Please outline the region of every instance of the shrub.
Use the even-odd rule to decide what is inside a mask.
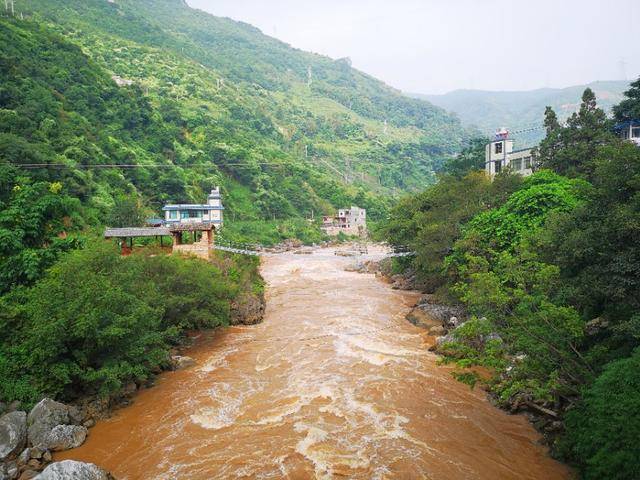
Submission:
[[[580,464],[585,480],[630,480],[640,478],[640,443],[637,436],[640,428],[640,349],[636,349],[633,355],[610,363],[592,385],[586,390],[581,404],[569,412],[566,421],[567,435],[564,447],[569,457]]]

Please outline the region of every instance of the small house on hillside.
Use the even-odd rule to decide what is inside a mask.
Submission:
[[[493,140],[486,146],[485,155],[485,170],[489,175],[493,176],[508,168],[515,173],[527,176],[533,174],[532,154],[530,148],[514,150],[514,140],[509,137],[509,132],[505,127],[496,132]]]
[[[366,210],[352,205],[350,209],[339,209],[337,216],[324,216],[323,221],[322,230],[328,235],[333,236],[337,235],[341,232],[347,235],[357,235],[362,236],[366,235],[367,230],[366,223]]]
[[[208,196],[206,204],[171,204],[165,205],[162,209],[165,213],[164,225],[171,225],[200,223],[205,224],[211,224],[217,228],[222,226],[223,222],[223,212],[224,208],[221,201],[221,196],[219,187],[215,187]]]

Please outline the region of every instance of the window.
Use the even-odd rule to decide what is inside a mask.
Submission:
[[[632,138],[640,138],[640,127],[633,127],[632,130],[632,135],[631,133]]]
[[[176,210],[171,210],[167,213],[169,213],[169,219],[172,220],[177,220],[178,218],[178,211]]]
[[[501,168],[502,166],[500,161],[496,161],[495,163],[494,161],[495,167],[495,172],[496,174],[501,172]]]
[[[188,219],[189,217],[189,211],[185,210],[181,210],[183,211],[180,211],[180,215],[181,219]]]
[[[524,168],[527,169],[531,169],[532,167],[532,158],[530,157],[525,157],[524,160]]]
[[[513,159],[511,162],[511,166],[513,170],[517,171],[522,170],[522,159],[520,158],[516,158],[518,159]]]
[[[503,143],[501,142],[497,143],[495,143],[495,153],[498,154],[499,154],[503,152]]]
[[[621,131],[621,138],[625,140],[629,139],[629,133],[628,129],[625,129]]]

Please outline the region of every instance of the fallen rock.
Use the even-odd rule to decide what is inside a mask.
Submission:
[[[436,318],[435,318],[420,308],[414,307],[406,316],[407,320],[414,325],[428,330],[433,327],[439,326],[442,327],[442,322]]]
[[[31,480],[35,478],[38,476],[38,472],[34,470],[26,470],[24,471],[23,471],[19,478],[19,480]]]
[[[65,461],[56,462],[49,465],[36,477],[36,480],[112,480],[113,477],[106,471],[94,464],[81,462],[70,460],[63,460]]]
[[[70,425],[58,425],[52,429],[47,437],[45,446],[50,450],[55,451],[60,451],[78,447],[83,444],[87,436],[87,428],[82,426]]]
[[[231,304],[231,316],[230,323],[233,325],[253,325],[262,322],[264,315],[266,303],[262,294],[246,294],[241,296]]]
[[[190,367],[196,364],[195,360],[192,358],[187,356],[173,355],[171,358],[171,363],[174,370],[178,370]]]
[[[69,407],[51,399],[45,398],[33,407],[27,418],[29,443],[34,446],[41,446],[46,444],[48,436],[54,427],[61,425],[67,425],[73,422],[74,419],[70,418]]]
[[[27,439],[27,416],[25,412],[15,411],[6,414],[0,417],[0,461],[6,460],[19,454],[25,447]]]
[[[435,303],[432,295],[424,295],[421,299],[417,307],[425,312],[432,317],[440,321],[446,328],[456,328],[461,323],[461,319],[465,319],[465,311],[460,307]]]
[[[441,336],[445,335],[447,331],[444,327],[440,325],[437,325],[430,328],[428,334],[434,336]]]
[[[19,465],[25,465],[28,463],[31,458],[31,452],[29,448],[27,448],[22,451],[22,453],[18,456],[17,461]]]

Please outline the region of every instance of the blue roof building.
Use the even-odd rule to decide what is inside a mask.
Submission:
[[[635,120],[631,120],[617,124],[614,129],[622,139],[627,140],[634,142],[638,146],[640,146],[640,118]]]

